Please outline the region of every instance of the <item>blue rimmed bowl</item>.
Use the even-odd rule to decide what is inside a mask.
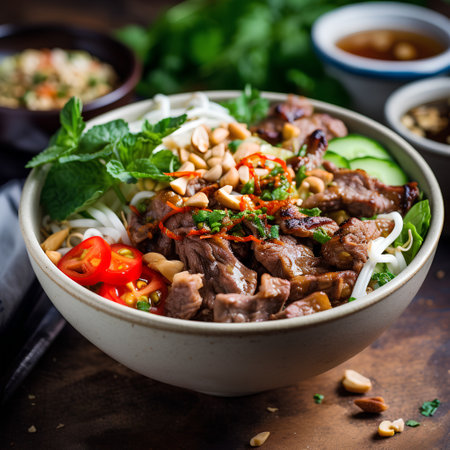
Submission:
[[[383,109],[385,101],[394,90],[409,81],[444,74],[450,72],[450,20],[444,16],[427,8],[395,2],[373,2],[356,4],[338,8],[321,16],[315,23],[312,30],[312,39],[315,50],[329,74],[340,81],[350,94],[355,109],[380,121],[383,117]],[[347,52],[337,47],[336,42],[342,38],[351,34],[369,30],[399,30],[416,32],[433,38],[444,45],[445,50],[436,56],[417,60],[401,61],[385,61],[358,56]]]

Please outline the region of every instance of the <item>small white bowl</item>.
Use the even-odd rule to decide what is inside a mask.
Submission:
[[[412,144],[422,155],[435,173],[443,193],[446,213],[446,226],[444,230],[445,235],[450,233],[450,145],[443,144],[432,140],[421,137],[413,133],[405,126],[400,122],[403,115],[411,109],[422,104],[445,98],[450,99],[450,78],[446,77],[439,77],[414,82],[410,83],[395,91],[388,99],[385,106],[385,118],[388,125]]]
[[[34,169],[28,178],[23,191],[19,213],[21,229],[33,268],[46,293],[68,322],[89,340],[110,356],[133,370],[156,380],[201,392],[224,396],[243,395],[295,384],[301,380],[321,373],[345,361],[373,342],[406,308],[422,284],[431,265],[442,228],[443,218],[442,197],[435,177],[423,159],[406,141],[384,126],[351,111],[318,101],[311,101],[316,111],[327,113],[344,121],[351,132],[357,132],[377,140],[392,153],[412,179],[416,180],[430,202],[432,214],[431,226],[420,250],[410,265],[393,280],[360,300],[308,316],[283,320],[248,323],[215,323],[184,320],[148,314],[110,301],[90,291],[71,280],[52,264],[39,245],[42,212],[39,204],[40,194],[46,175],[45,168]],[[120,118],[130,122],[140,119],[154,104],[148,100],[124,107],[96,118],[90,125]],[[209,99],[220,101],[239,96],[237,91],[207,92]],[[191,94],[178,94],[170,97],[172,107],[183,107]],[[265,93],[271,102],[286,101],[286,95]]]
[[[340,81],[350,94],[355,109],[378,120],[382,119],[384,102],[392,91],[411,80],[442,74],[450,71],[450,20],[437,12],[417,6],[393,2],[377,2],[356,4],[342,7],[325,14],[316,21],[312,30],[312,38],[313,44],[328,73]],[[406,30],[425,34],[435,38],[447,47],[446,51],[433,57],[410,61],[382,61],[351,54],[337,47],[336,42],[343,37],[357,32],[377,29]]]

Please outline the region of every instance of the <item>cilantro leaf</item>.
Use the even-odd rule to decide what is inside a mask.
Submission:
[[[382,286],[389,282],[390,281],[395,278],[395,275],[390,272],[391,271],[386,270],[382,272],[377,272],[372,275],[371,279],[375,281],[378,285],[378,286]]]
[[[412,427],[416,427],[420,426],[420,423],[414,420],[407,420],[405,423],[406,426]]]
[[[270,239],[279,239],[279,225],[272,225],[270,228],[270,230],[269,235]]]
[[[315,394],[314,393],[313,398],[316,404],[321,404],[323,402],[324,396],[325,395],[319,394]]]
[[[253,179],[244,184],[244,185],[241,190],[241,194],[245,195],[246,194],[253,194],[254,192],[255,184],[254,179]]]
[[[244,89],[241,95],[237,98],[222,102],[223,106],[228,109],[229,113],[240,122],[246,123],[250,125],[256,123],[267,115],[269,104],[268,100],[260,96],[260,92],[256,89],[247,84]]]
[[[68,215],[81,209],[92,203],[100,197],[108,188],[112,186],[112,180],[105,171],[102,164],[97,161],[93,161],[83,162],[76,161],[63,164],[55,164],[50,168],[43,187],[41,195],[41,202],[44,208],[53,220],[64,220]]]
[[[428,417],[429,416],[433,416],[435,413],[441,402],[436,398],[435,400],[429,401],[424,402],[420,408],[419,409],[421,414]]]
[[[316,207],[314,208],[309,209],[303,208],[299,208],[299,211],[303,214],[314,217],[320,216],[321,212],[322,211],[318,208]]]
[[[330,240],[331,238],[327,233],[322,227],[319,227],[314,231],[313,236],[314,240],[322,244],[324,244]]]

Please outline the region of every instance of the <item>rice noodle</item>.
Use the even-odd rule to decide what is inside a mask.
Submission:
[[[381,214],[376,218],[383,219],[394,220],[394,228],[388,236],[384,237],[380,237],[374,240],[369,243],[368,259],[360,272],[352,292],[351,296],[357,299],[367,295],[366,291],[376,266],[378,263],[387,262],[390,264],[399,264],[395,256],[387,254],[383,254],[386,249],[391,245],[400,234],[403,228],[403,220],[400,214],[394,211],[388,214]]]
[[[133,197],[129,203],[130,205],[135,206],[142,200],[151,198],[156,195],[156,193],[151,191],[141,191],[137,193],[133,196]]]

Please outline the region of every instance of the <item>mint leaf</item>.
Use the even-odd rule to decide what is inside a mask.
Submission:
[[[73,148],[57,145],[51,145],[44,150],[40,153],[36,155],[26,164],[25,168],[31,168],[39,166],[47,163],[52,162],[57,160],[64,155],[69,154]]]
[[[155,165],[161,172],[168,172],[168,173],[176,171],[180,167],[180,163],[179,159],[172,151],[168,150],[162,150],[152,154],[150,158],[150,163]]]
[[[89,129],[81,138],[79,144],[79,153],[91,153],[96,152],[104,148],[105,146],[116,143],[126,135],[129,133],[128,123],[121,119],[117,119],[104,124],[97,125]]]
[[[54,164],[50,169],[44,184],[41,195],[41,202],[44,208],[51,218],[57,220],[63,220],[69,215],[92,203],[97,199],[112,185],[112,181],[105,171],[103,165],[97,161],[79,162],[77,161],[64,164]]]
[[[60,117],[61,127],[64,132],[59,136],[59,140],[70,140],[72,145],[76,145],[85,127],[85,124],[83,120],[81,115],[82,107],[82,103],[80,99],[75,97],[73,97],[65,104],[60,113]]]
[[[111,159],[106,165],[107,172],[114,178],[120,181],[128,183],[133,183],[137,181],[137,179],[144,178],[149,178],[158,181],[171,181],[172,177],[163,174],[156,165],[152,163],[150,159],[139,159],[133,162],[133,164],[128,167],[124,167],[123,163],[116,159]]]
[[[405,423],[406,426],[412,427],[416,427],[420,426],[420,423],[414,420],[407,420]]]
[[[142,132],[143,136],[150,138],[156,137],[160,139],[170,134],[180,127],[187,119],[187,115],[185,114],[175,117],[171,117],[165,118],[160,121],[154,125],[145,120],[142,128]]]

